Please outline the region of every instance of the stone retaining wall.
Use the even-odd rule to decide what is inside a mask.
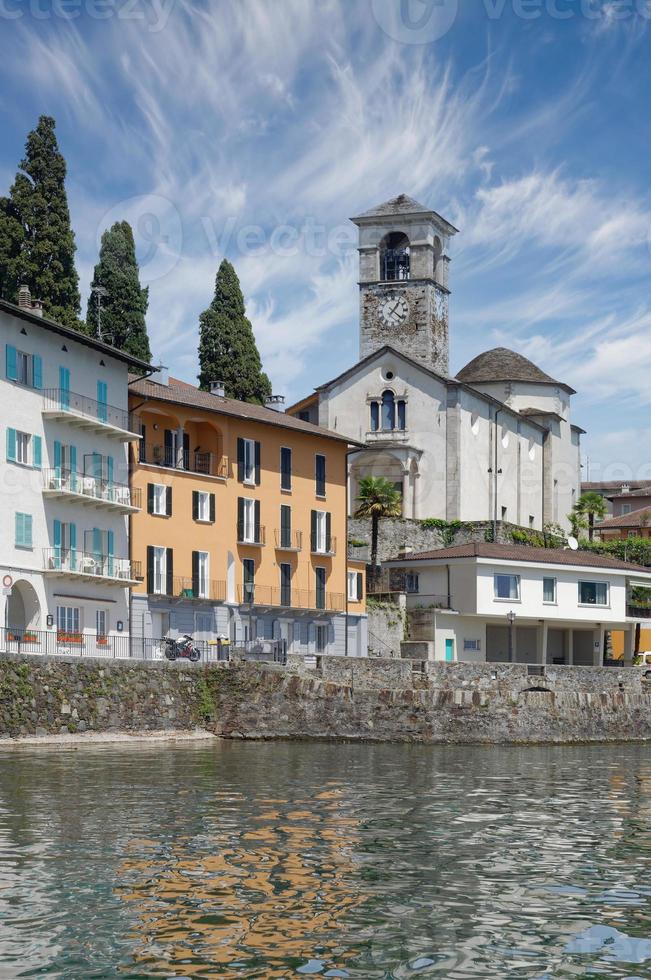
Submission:
[[[570,742],[610,739],[651,738],[651,686],[636,669],[564,667],[531,668],[521,665],[448,664],[417,661],[323,657],[310,661],[291,656],[286,667],[242,662],[202,665],[45,658],[0,654],[0,737],[85,732],[117,732],[180,731],[203,727],[227,737],[262,738],[314,738],[428,742]]]
[[[444,540],[441,530],[437,528],[426,527],[418,520],[385,518],[380,521],[378,544],[378,557],[381,562],[398,556],[400,549],[406,546],[412,548],[415,553],[438,549],[450,546]],[[363,541],[368,543],[367,548],[350,548],[351,556],[358,556],[363,560],[369,560],[371,536],[371,520],[366,518],[350,518],[348,525],[348,541]],[[461,545],[476,541],[486,541],[487,535],[492,536],[493,522],[475,522],[463,525],[454,534],[450,545]],[[513,544],[511,532],[516,529],[523,530],[516,525],[498,521],[497,530],[497,543]]]

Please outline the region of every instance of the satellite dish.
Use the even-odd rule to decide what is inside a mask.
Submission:
[[[579,550],[579,543],[575,537],[569,537],[567,542],[570,550],[575,551]]]

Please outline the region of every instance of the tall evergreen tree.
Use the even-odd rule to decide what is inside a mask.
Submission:
[[[96,337],[101,337],[123,351],[147,361],[151,360],[151,353],[145,318],[148,307],[148,287],[142,289],[139,279],[139,272],[132,229],[127,221],[116,223],[102,234],[99,261],[95,266],[87,310],[87,323],[90,334]],[[98,287],[102,291],[101,295],[93,291]]]
[[[19,285],[29,285],[33,297],[43,301],[45,315],[70,326],[83,329],[79,321],[80,299],[78,280],[74,259],[76,249],[65,188],[66,164],[57,144],[54,119],[41,115],[37,127],[27,136],[25,157],[22,161],[8,197],[0,199],[0,296],[16,303]]]
[[[227,396],[249,402],[264,404],[265,398],[271,394],[271,384],[262,367],[251,324],[245,314],[245,306],[238,277],[232,264],[224,258],[219,268],[216,278],[215,296],[210,306],[200,315],[200,337],[199,350],[200,372],[199,379],[201,389],[208,390],[212,381],[224,381]]]

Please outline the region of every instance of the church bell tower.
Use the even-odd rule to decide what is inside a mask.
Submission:
[[[445,377],[449,375],[449,325],[448,250],[450,240],[458,230],[439,215],[404,194],[352,219],[359,229],[360,341],[360,360],[387,344]]]

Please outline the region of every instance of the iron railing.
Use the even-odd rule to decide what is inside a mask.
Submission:
[[[58,630],[46,631],[8,627],[0,629],[0,648],[3,652],[52,656],[83,656],[110,659],[128,659],[130,655],[130,638],[128,634],[110,635],[100,635],[95,633]]]
[[[302,544],[303,536],[302,531],[293,531],[290,529],[283,528],[274,530],[275,546],[278,550],[297,551],[302,551]]]
[[[55,572],[108,579],[120,582],[127,582],[132,581],[141,576],[141,563],[127,559],[98,553],[92,553],[70,548],[55,547],[43,549],[43,568],[45,572]]]
[[[193,452],[183,449],[175,449],[160,445],[148,446],[141,443],[138,457],[140,463],[226,479],[228,477],[229,463],[228,457],[209,452]]]
[[[68,414],[117,428],[124,431],[139,435],[141,431],[140,421],[127,410],[119,408],[66,389],[55,388],[43,390],[43,412],[52,415]]]
[[[275,587],[254,584],[238,586],[238,601],[243,604],[272,607],[287,608],[332,612],[339,612],[345,610],[345,594],[298,589],[291,587]]]
[[[163,595],[169,598],[200,600],[226,601],[226,582],[219,580],[208,580],[202,584],[199,579],[193,578],[172,576],[171,592],[167,592],[168,586],[166,577],[163,578],[163,590],[154,594]]]
[[[311,540],[311,550],[312,554],[330,557],[335,556],[337,549],[337,540],[335,536],[332,536],[323,542],[319,542],[318,537],[312,535]]]
[[[627,606],[627,617],[638,619],[651,619],[651,606],[642,605],[638,605],[634,603],[629,603]]]
[[[142,504],[142,491],[138,488],[134,488],[114,482],[64,469],[57,468],[43,470],[43,489],[88,497],[97,501],[129,507],[141,508]]]
[[[237,543],[241,545],[251,545],[262,546],[266,544],[266,527],[259,525],[252,525],[245,522],[238,522],[237,529]]]

